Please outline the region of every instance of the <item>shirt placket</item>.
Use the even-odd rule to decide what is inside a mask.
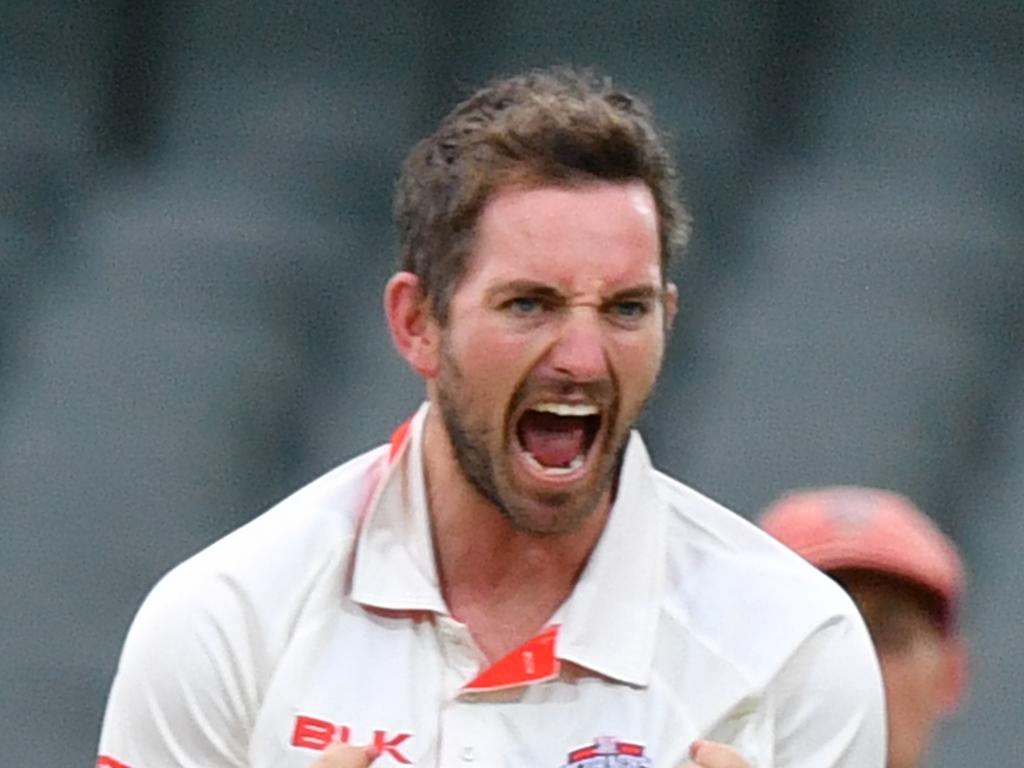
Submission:
[[[445,661],[443,678],[444,702],[440,714],[437,768],[468,768],[501,766],[505,762],[502,756],[502,736],[495,724],[494,704],[488,702],[484,694],[464,691],[464,686],[478,674],[484,660],[466,626],[446,616],[437,618],[437,632]]]

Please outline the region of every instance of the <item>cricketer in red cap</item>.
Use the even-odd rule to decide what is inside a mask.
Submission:
[[[872,635],[881,666],[887,700],[889,737],[888,768],[920,768],[930,744],[935,723],[958,706],[966,684],[967,653],[957,625],[965,586],[964,567],[954,544],[908,498],[892,492],[864,487],[839,486],[793,491],[769,506],[759,522],[765,530],[843,585],[857,604]]]

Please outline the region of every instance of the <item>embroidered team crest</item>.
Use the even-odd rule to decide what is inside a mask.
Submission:
[[[620,741],[612,737],[598,737],[592,744],[575,749],[568,756],[567,763],[561,768],[651,768],[652,764],[651,759],[644,755],[644,747],[639,744]]]

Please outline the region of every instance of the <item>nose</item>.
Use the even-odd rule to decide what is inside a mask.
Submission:
[[[549,351],[547,361],[557,376],[580,382],[593,381],[608,378],[608,366],[604,334],[598,312],[591,307],[578,306],[569,311],[557,330],[557,335]]]

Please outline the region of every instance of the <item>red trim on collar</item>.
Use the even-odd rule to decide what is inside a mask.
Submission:
[[[410,429],[413,419],[410,417],[397,428],[392,435],[390,443],[389,462],[393,462],[408,442]]]
[[[463,688],[463,692],[481,692],[520,686],[555,678],[560,672],[560,662],[555,655],[555,645],[559,627],[555,625],[545,629],[536,636],[487,668]],[[389,462],[394,462],[408,444],[413,417],[401,424],[394,432],[390,440]]]
[[[558,676],[561,664],[555,655],[555,648],[559,627],[555,625],[545,629],[539,634],[487,668],[474,679],[463,687],[463,692],[477,692],[490,691],[520,686],[552,679]]]

